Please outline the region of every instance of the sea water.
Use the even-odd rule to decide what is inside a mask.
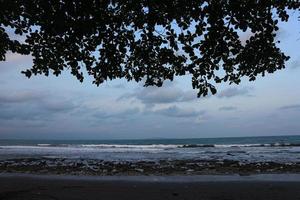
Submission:
[[[269,136],[267,137],[242,137],[187,139],[155,139],[133,140],[0,140],[0,160],[23,158],[55,158],[78,159],[91,159],[109,161],[144,161],[173,160],[184,160],[188,159],[203,160],[236,160],[244,162],[265,162],[290,163],[300,162],[300,136]]]

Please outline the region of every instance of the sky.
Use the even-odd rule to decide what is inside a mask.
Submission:
[[[197,90],[192,89],[190,76],[178,77],[172,82],[165,82],[163,87],[143,87],[142,83],[127,82],[126,80],[119,80],[109,81],[97,87],[91,83],[92,79],[86,77],[82,84],[66,70],[60,77],[51,76],[47,77],[39,75],[28,79],[19,72],[31,67],[32,60],[30,56],[23,56],[10,53],[7,54],[7,61],[0,63],[0,139],[133,139],[156,138],[196,138],[219,137],[265,136],[278,135],[300,135],[300,54],[300,35],[299,22],[296,15],[292,15],[289,23],[281,23],[278,38],[281,42],[278,46],[291,58],[287,63],[287,68],[257,79],[253,82],[244,81],[239,85],[218,84],[218,95],[201,98],[197,98]]]

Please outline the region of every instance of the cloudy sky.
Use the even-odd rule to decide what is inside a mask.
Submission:
[[[192,90],[190,77],[181,77],[172,82],[166,82],[163,88],[148,87],[144,88],[141,84],[129,83],[124,80],[117,80],[105,83],[99,87],[91,84],[92,80],[87,77],[83,83],[79,82],[67,71],[59,77],[51,77],[37,76],[30,79],[25,78],[21,71],[31,66],[31,57],[8,54],[6,62],[0,62],[0,139],[112,139],[151,138],[184,138],[275,135],[291,135],[300,134],[300,125],[299,121],[300,115],[300,33],[297,16],[293,16],[288,24],[282,24],[278,37],[281,41],[280,48],[291,57],[286,69],[267,76],[251,83],[246,80],[238,86],[218,85],[218,95],[197,99],[196,95],[197,91]]]

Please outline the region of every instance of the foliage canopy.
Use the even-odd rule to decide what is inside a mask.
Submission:
[[[277,47],[276,34],[279,21],[287,21],[289,17],[288,10],[299,10],[300,5],[299,1],[277,0],[177,0],[127,0],[121,1],[108,0],[0,0],[0,61],[4,61],[7,51],[20,54],[33,55],[33,67],[23,72],[28,77],[38,74],[48,75],[52,73],[58,76],[63,70],[67,69],[82,82],[84,77],[83,71],[87,71],[97,85],[109,79],[125,78],[129,81],[133,80],[138,81],[145,80],[145,86],[153,85],[161,86],[166,79],[173,80],[174,76],[191,74],[193,87],[199,90],[198,96],[216,93],[215,83],[227,82],[238,84],[242,77],[248,77],[250,81],[255,80],[257,76],[276,71],[285,67],[285,62],[289,58]],[[241,33],[247,31],[250,36],[244,43],[241,38]],[[9,33],[12,29],[18,37],[12,40]]]

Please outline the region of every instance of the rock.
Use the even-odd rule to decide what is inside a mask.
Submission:
[[[144,172],[144,169],[136,168],[135,171],[142,173]]]

